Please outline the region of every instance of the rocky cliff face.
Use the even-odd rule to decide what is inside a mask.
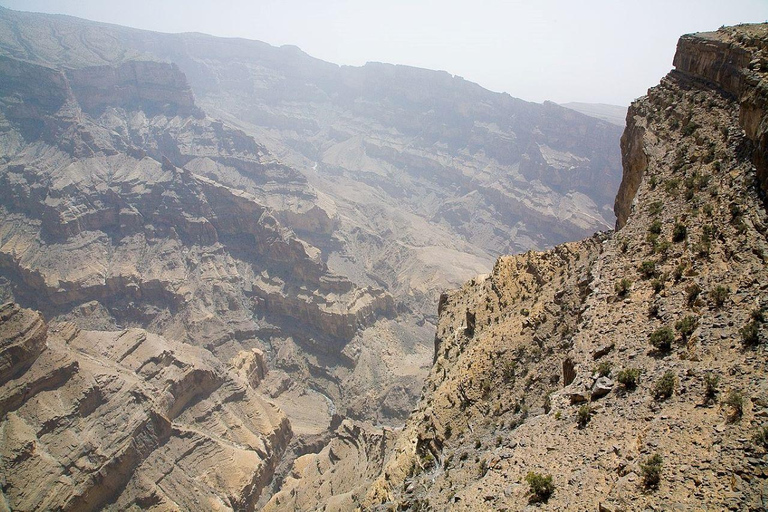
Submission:
[[[768,457],[764,431],[768,414],[765,358],[768,227],[760,165],[765,158],[759,126],[763,126],[766,72],[761,63],[768,39],[768,24],[728,28],[682,37],[675,60],[676,69],[631,106],[622,143],[625,176],[616,203],[619,231],[546,251],[499,258],[490,276],[480,276],[441,299],[435,361],[421,401],[409,419],[380,477],[370,486],[363,508],[517,510],[537,501],[546,501],[548,509],[634,510],[654,507],[759,510],[768,506]],[[533,493],[525,478],[530,472],[552,476],[552,492]]]
[[[4,374],[0,394],[3,475],[2,500],[5,510],[125,510],[129,508],[251,510],[267,483],[291,436],[289,421],[274,405],[262,399],[247,382],[235,377],[209,353],[136,329],[114,332],[82,331],[70,323],[46,325],[39,313],[8,303],[0,307],[1,361],[17,358],[18,347],[26,346],[28,356],[9,381]]]

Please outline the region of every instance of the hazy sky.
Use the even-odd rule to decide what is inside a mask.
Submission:
[[[678,36],[685,33],[717,29],[720,25],[768,21],[768,0],[507,0],[377,0],[219,0],[0,0],[0,5],[19,10],[62,13],[100,21],[166,32],[198,32],[255,39],[276,45],[293,44],[314,56],[338,64],[361,65],[368,61],[390,62],[448,71],[494,90],[532,101],[552,100],[558,102],[578,101],[626,104],[655,84],[670,68]]]

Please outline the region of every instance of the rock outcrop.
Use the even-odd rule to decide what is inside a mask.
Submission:
[[[624,178],[616,203],[619,231],[542,252],[500,258],[490,275],[478,277],[441,299],[435,361],[419,404],[410,417],[384,469],[361,502],[364,509],[406,509],[517,510],[542,500],[550,510],[636,510],[649,508],[759,510],[768,506],[768,457],[765,434],[768,411],[765,362],[768,216],[763,198],[761,133],[765,110],[767,69],[761,65],[768,38],[768,24],[733,27],[682,37],[675,60],[676,69],[630,107],[623,143]],[[536,494],[525,478],[530,474],[551,475],[551,489],[542,477]]]
[[[69,323],[46,325],[39,313],[9,303],[2,306],[0,360],[12,359],[18,342],[36,347],[32,360],[0,388],[0,430],[2,434],[2,501],[11,510],[125,510],[130,508],[252,510],[261,492],[269,482],[291,436],[289,421],[274,405],[262,399],[247,382],[235,377],[209,353],[138,329],[111,332],[83,331]]]

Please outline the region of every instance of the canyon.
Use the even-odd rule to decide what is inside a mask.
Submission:
[[[432,510],[518,510],[542,500],[552,509],[594,508],[619,511],[660,505],[758,511],[768,505],[765,426],[766,207],[766,25],[745,25],[681,37],[672,72],[629,108],[622,136],[615,107],[573,105],[597,118],[548,102],[538,105],[489,91],[450,73],[378,63],[340,67],[312,58],[295,47],[193,34],[160,34],[65,17],[0,10],[0,434],[2,510]],[[533,472],[552,476],[548,495],[531,494],[524,478]],[[657,485],[644,485],[652,454],[664,460]]]
[[[503,252],[546,247],[611,227],[614,219],[610,206],[619,178],[618,127],[551,103],[535,104],[488,91],[449,73],[374,63],[355,69],[316,60],[295,48],[193,34],[159,34],[71,18],[0,9],[0,297],[8,310],[8,340],[25,336],[13,326],[34,321],[50,334],[17,365],[17,343],[9,344],[8,408],[3,407],[4,471],[16,475],[3,485],[4,503],[12,509],[209,508],[248,510],[269,506],[270,497],[293,480],[294,465],[310,455],[346,453],[349,468],[365,464],[369,478],[376,476],[395,433],[417,401],[432,359],[437,300],[441,292],[484,270]],[[132,385],[144,389],[133,416],[142,428],[123,438],[127,395]],[[65,483],[52,494],[26,494],[22,484],[31,478]],[[77,474],[61,439],[95,437],[75,449]],[[355,450],[373,443],[379,448],[356,454]],[[198,476],[192,468],[210,455]],[[194,496],[180,492],[183,487],[196,487]]]

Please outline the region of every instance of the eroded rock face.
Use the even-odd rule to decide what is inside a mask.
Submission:
[[[131,508],[250,510],[267,484],[291,436],[288,420],[274,405],[262,399],[247,382],[235,377],[207,351],[162,338],[139,329],[112,332],[83,331],[68,323],[52,325],[45,336],[46,325],[39,314],[10,303],[2,306],[0,359],[6,360],[14,349],[13,340],[28,339],[44,345],[24,369],[0,387],[0,429],[2,433],[3,501],[13,510],[123,510]]]
[[[761,194],[760,139],[744,120],[761,127],[763,110],[744,111],[764,103],[766,71],[761,64],[768,39],[768,24],[723,28],[716,33],[685,36],[679,44],[675,70],[631,106],[623,140],[624,180],[616,202],[620,230],[609,236],[559,246],[551,251],[500,258],[490,276],[479,276],[443,299],[436,341],[436,359],[421,400],[398,439],[382,474],[369,489],[363,508],[522,509],[534,500],[524,477],[530,472],[553,475],[554,491],[546,503],[549,509],[635,510],[654,507],[724,509],[761,509],[768,494],[765,445],[752,437],[766,425],[765,317],[768,276],[766,261],[768,216]],[[658,488],[645,485],[642,467],[654,453],[664,459]],[[668,350],[653,345],[651,335],[666,327],[673,336]]]
[[[325,510],[332,511],[354,510],[365,491],[368,484],[380,472],[386,456],[393,444],[394,432],[389,429],[376,429],[369,425],[357,424],[350,420],[344,420],[332,434],[329,442],[317,453],[311,453],[298,457],[294,462],[290,472],[280,489],[261,510],[268,511],[295,510],[312,510],[322,503]]]
[[[338,235],[341,217],[332,199],[309,184],[303,173],[279,162],[267,148],[242,131],[206,116],[194,101],[190,86],[178,67],[130,47],[136,40],[118,32],[82,37],[81,26],[72,31],[71,19],[56,18],[48,31],[46,17],[1,10],[2,145],[6,159],[0,172],[2,215],[0,262],[3,295],[42,310],[46,315],[92,328],[142,327],[213,350],[224,362],[253,347],[263,350],[269,365],[283,371],[301,387],[321,390],[333,403],[318,399],[316,407],[336,407],[352,415],[390,422],[403,418],[417,396],[428,358],[429,327],[410,306],[410,286],[385,292],[386,284],[348,266],[344,237]],[[409,316],[405,330],[388,321],[398,312]],[[393,365],[373,355],[382,348],[392,353]],[[371,404],[383,401],[389,404],[382,418]],[[406,399],[389,400],[391,390],[406,391]],[[54,32],[62,37],[40,45]]]
[[[544,248],[609,228],[614,222],[611,204],[620,180],[620,156],[617,145],[621,128],[550,103],[539,105],[491,92],[454,75],[405,66],[371,63],[362,67],[338,66],[315,59],[292,47],[275,48],[261,42],[216,38],[199,34],[159,34],[87,22],[4,10],[0,14],[0,24],[7,28],[0,46],[7,55],[55,66],[123,66],[125,61],[148,55],[173,62],[187,77],[200,105],[215,116],[234,121],[286,163],[302,172],[319,192],[318,210],[307,209],[321,214],[296,216],[296,208],[284,208],[276,218],[315,241],[326,251],[331,269],[360,283],[384,287],[413,311],[413,322],[435,322],[434,305],[441,291],[489,268],[498,254]],[[326,232],[331,225],[337,230],[331,244],[315,238],[317,232]],[[238,179],[234,175],[227,184],[234,187]],[[210,166],[201,163],[195,173]]]

